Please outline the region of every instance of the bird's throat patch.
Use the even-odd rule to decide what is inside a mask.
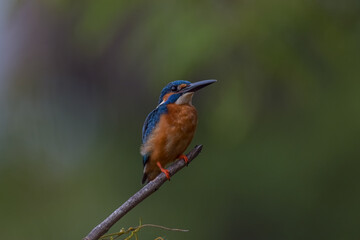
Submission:
[[[187,92],[189,93],[185,93],[179,97],[175,103],[175,104],[179,104],[179,105],[183,104],[187,104],[192,105],[192,98],[194,94],[193,92]]]

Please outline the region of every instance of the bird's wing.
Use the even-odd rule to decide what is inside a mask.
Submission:
[[[160,119],[161,114],[167,111],[167,109],[165,105],[161,105],[159,106],[151,112],[150,112],[145,121],[143,126],[142,133],[142,143],[145,144],[148,139],[148,138],[153,131]],[[149,156],[150,155],[146,154],[144,155],[143,156],[143,164],[145,165],[148,160]]]
[[[143,144],[145,144],[149,136],[154,129],[160,118],[160,114],[158,112],[158,108],[157,108],[150,112],[145,121],[143,126],[142,133],[142,140]],[[143,155],[143,164],[145,167],[145,165],[149,159],[149,153],[148,155],[147,153]]]
[[[158,107],[151,112],[149,114],[145,120],[142,131],[142,139],[143,145],[147,140],[147,139],[155,127],[158,122],[160,118],[160,114],[158,112]]]

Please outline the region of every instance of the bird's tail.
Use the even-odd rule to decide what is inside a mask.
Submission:
[[[143,173],[142,184],[146,183],[147,179],[147,174],[145,172]]]

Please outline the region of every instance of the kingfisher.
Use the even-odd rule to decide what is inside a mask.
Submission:
[[[192,140],[197,126],[197,113],[196,109],[192,104],[192,97],[196,91],[217,81],[212,79],[192,83],[184,80],[179,80],[171,82],[165,86],[162,90],[159,98],[158,105],[147,117],[142,128],[142,144],[140,150],[143,160],[143,166],[144,164],[142,183],[149,182],[162,172],[165,173],[166,177],[170,180],[170,175],[168,170],[163,167],[177,159],[182,159],[188,164],[188,159],[184,153],[186,149]]]

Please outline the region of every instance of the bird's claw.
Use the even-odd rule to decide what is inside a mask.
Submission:
[[[189,163],[188,157],[186,155],[182,154],[179,156],[179,159],[183,159],[186,164],[187,167]]]
[[[166,169],[161,166],[160,162],[157,162],[157,165],[161,171],[162,172],[166,175],[166,177],[170,182],[170,172]]]

